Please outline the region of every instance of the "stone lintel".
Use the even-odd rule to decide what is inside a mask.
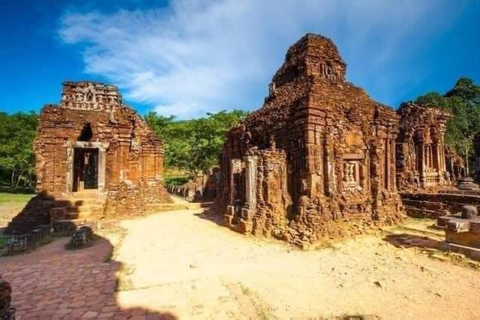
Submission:
[[[72,148],[85,148],[98,149],[102,151],[103,151],[107,150],[110,144],[111,143],[105,142],[90,142],[78,141],[74,142],[70,141],[66,142],[66,146]]]
[[[344,154],[343,157],[344,160],[363,160],[365,157],[363,153],[353,154],[355,153],[347,153],[349,154]]]

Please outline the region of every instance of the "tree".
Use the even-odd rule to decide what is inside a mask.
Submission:
[[[145,117],[147,122],[164,142],[165,150],[165,163],[166,167],[183,169],[188,171],[193,175],[204,172],[214,165],[218,164],[218,156],[223,145],[226,132],[246,116],[246,112],[238,110],[228,112],[224,111],[217,113],[208,113],[206,117],[202,118],[185,121],[178,121],[173,117],[165,117],[152,112]]]
[[[18,188],[23,181],[25,187],[32,187],[34,180],[34,174],[35,158],[32,144],[35,136],[37,124],[37,114],[33,112],[27,113],[20,112],[12,115],[4,113],[0,113],[0,170],[10,176],[10,188],[13,190]]]

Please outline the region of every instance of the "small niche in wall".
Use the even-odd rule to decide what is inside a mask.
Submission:
[[[93,136],[93,132],[91,126],[91,124],[87,122],[84,126],[77,140],[78,141],[82,141],[86,142],[91,141],[91,140]]]
[[[356,190],[361,188],[361,182],[360,184],[361,176],[361,162],[364,158],[363,152],[360,154],[345,154],[343,157],[344,162],[343,175],[343,181],[346,189],[351,190]]]

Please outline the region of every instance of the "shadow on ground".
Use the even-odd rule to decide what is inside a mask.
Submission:
[[[10,283],[13,289],[12,296],[12,305],[16,310],[17,319],[77,319],[81,318],[102,319],[178,319],[175,315],[169,312],[140,308],[124,307],[119,300],[122,283],[119,277],[123,267],[122,263],[112,260],[113,245],[108,239],[98,236],[91,246],[83,249],[71,250],[66,250],[65,246],[68,242],[69,238],[61,238],[32,252],[20,255],[5,257],[0,257],[0,272],[3,278]]]
[[[384,240],[398,248],[402,247],[407,248],[416,247],[420,248],[435,249],[439,249],[441,242],[437,240],[424,236],[415,235],[411,234],[404,233],[400,234],[395,234],[387,235]]]
[[[200,213],[195,213],[194,215],[199,218],[202,219],[209,221],[216,224],[220,226],[224,226],[223,219],[222,215],[216,214],[210,209],[207,209]]]
[[[30,199],[19,213],[12,217],[11,221],[3,232],[6,234],[23,234],[32,231],[40,225],[49,225],[51,217],[50,214],[52,209],[57,208],[63,208],[65,213],[69,215],[72,218],[77,218],[80,207],[84,204],[82,200],[72,202],[68,200],[58,199],[53,196],[49,195],[45,192],[43,192],[36,195]]]

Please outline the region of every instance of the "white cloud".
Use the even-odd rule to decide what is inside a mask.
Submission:
[[[349,66],[349,75],[354,82],[360,82],[376,93],[374,97],[388,100],[391,91],[399,90],[414,78],[405,67],[395,74],[385,70],[386,66],[396,66],[395,59],[412,59],[416,51],[428,45],[428,41],[453,19],[462,6],[436,0],[375,1],[371,0],[348,1],[294,0],[172,0],[167,8],[129,11],[121,10],[107,15],[97,12],[81,13],[67,12],[62,19],[59,33],[64,43],[85,45],[84,58],[87,73],[100,75],[119,85],[128,100],[150,104],[161,114],[174,114],[182,118],[196,117],[211,112],[234,108],[255,109],[259,107],[267,91],[267,86],[276,69],[280,67],[288,46],[307,32],[317,32],[332,38],[340,48],[341,53]]]

